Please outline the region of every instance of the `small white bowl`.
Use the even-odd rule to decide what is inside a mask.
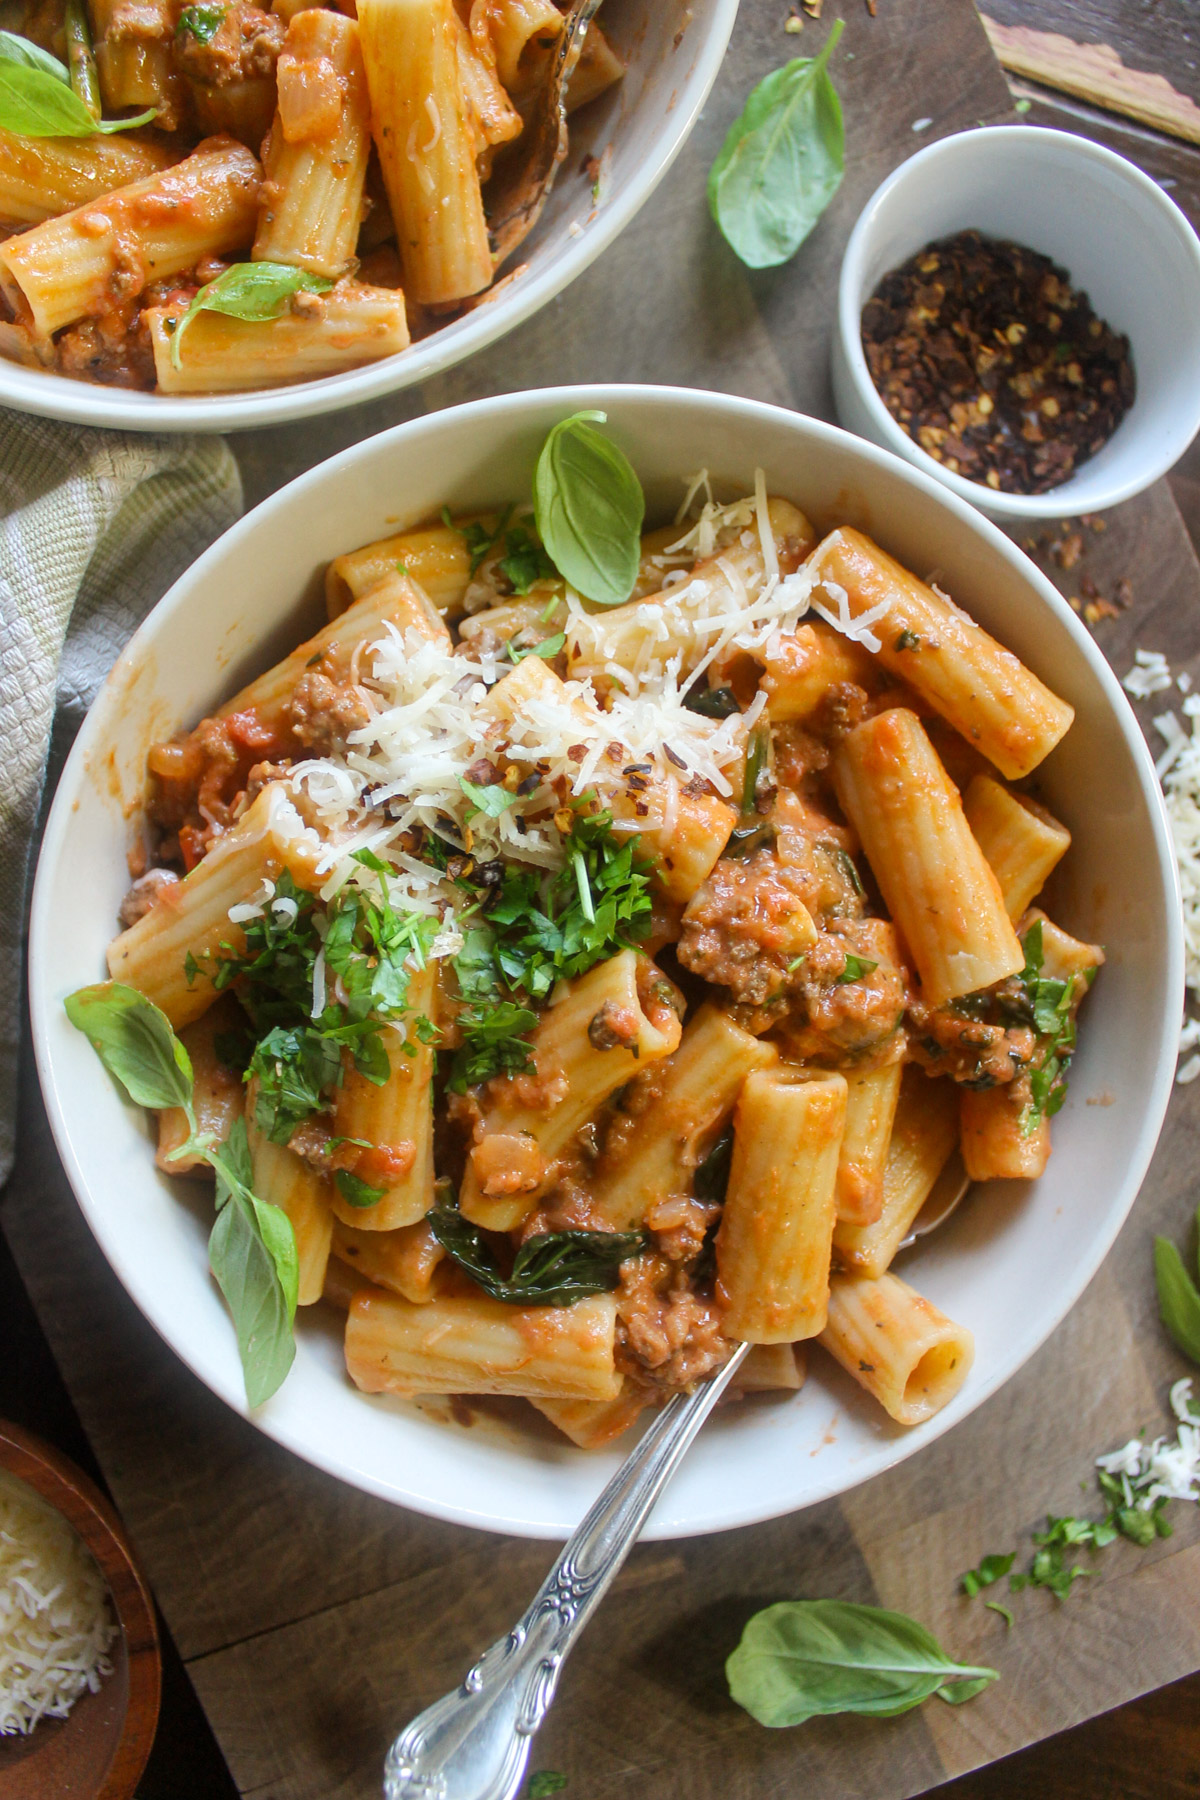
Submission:
[[[294,385],[244,393],[176,397],[107,387],[23,367],[0,357],[0,407],[91,426],[144,431],[229,431],[275,425],[347,408],[428,380],[496,341],[543,308],[598,257],[638,212],[670,168],[692,130],[721,65],[737,14],[738,0],[691,0],[687,9],[653,0],[607,0],[602,21],[629,62],[624,80],[572,119],[569,153],[538,225],[501,274],[523,271],[494,297],[400,354],[345,373]],[[593,204],[591,181],[579,174],[583,157],[605,158],[604,204]]]
[[[1002,125],[959,134],[929,145],[895,170],[868,201],[851,234],[842,264],[831,369],[837,413],[841,425],[898,454],[995,519],[1007,521],[1070,517],[1107,508],[1145,489],[1177,461],[1200,428],[1200,242],[1185,216],[1156,183],[1120,155],[1058,130]],[[970,227],[1039,251],[1066,268],[1075,287],[1086,291],[1097,314],[1130,339],[1137,398],[1109,442],[1063,484],[1042,495],[1005,494],[948,471],[914,442],[889,413],[870,375],[861,340],[861,311],[882,277],[931,241]]]
[[[1183,987],[1181,907],[1164,806],[1151,759],[1126,697],[1088,633],[1033,563],[977,511],[898,459],[827,424],[732,395],[616,384],[497,396],[418,419],[356,445],[272,495],[205,553],[156,608],[122,654],[75,741],[48,820],[32,903],[29,992],[38,1066],[57,1144],[88,1224],[127,1290],[169,1345],[233,1409],[247,1413],[234,1333],[206,1263],[211,1200],[154,1169],[146,1115],[122,1104],[97,1058],[62,1010],[66,993],[101,976],[127,873],[128,821],[143,797],[147,743],[187,726],[317,625],[322,564],[335,555],[428,517],[440,506],[491,508],[526,493],[549,427],[579,409],[599,408],[644,481],[652,520],[671,516],[687,473],[704,464],[719,487],[751,486],[756,466],[823,529],[851,521],[920,573],[936,566],[947,589],[1076,708],[1075,725],[1039,771],[1039,791],[1075,836],[1052,907],[1068,928],[1105,945],[1107,961],[1085,1011],[1067,1105],[1054,1122],[1054,1155],[1041,1181],[993,1183],[912,1254],[903,1271],[925,1295],[975,1332],[976,1362],[962,1390],[938,1416],[910,1432],[899,1429],[828,1360],[814,1352],[807,1386],[784,1400],[730,1407],[709,1423],[655,1510],[646,1535],[663,1538],[720,1530],[788,1512],[847,1490],[912,1454],[960,1421],[1016,1372],[1075,1302],[1112,1243],[1147,1169],[1172,1087]],[[297,1361],[279,1393],[252,1417],[255,1425],[312,1462],[364,1490],[445,1519],[528,1536],[561,1537],[581,1519],[628,1446],[590,1455],[533,1430],[440,1423],[409,1402],[359,1393],[346,1378],[339,1318],[316,1306],[299,1320]]]

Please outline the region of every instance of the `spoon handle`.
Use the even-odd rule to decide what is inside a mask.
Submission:
[[[519,1623],[485,1652],[458,1688],[421,1713],[393,1743],[385,1760],[384,1800],[513,1800],[522,1780],[533,1737],[552,1702],[565,1659],[626,1558],[650,1510],[749,1349],[741,1344],[727,1363],[690,1395],[681,1395],[661,1411],[574,1532]]]

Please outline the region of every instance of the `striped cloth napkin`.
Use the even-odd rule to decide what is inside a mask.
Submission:
[[[0,1185],[8,1178],[14,1154],[16,1086],[26,882],[50,748],[57,766],[117,655],[142,619],[171,583],[242,511],[241,483],[234,457],[221,439],[95,431],[0,411],[0,996]]]

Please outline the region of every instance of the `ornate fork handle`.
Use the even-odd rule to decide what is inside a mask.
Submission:
[[[384,1774],[384,1800],[513,1800],[523,1777],[533,1737],[552,1702],[565,1659],[629,1553],[652,1507],[749,1348],[742,1344],[718,1373],[689,1396],[680,1396],[663,1409],[576,1529],[525,1614],[508,1635],[489,1647],[459,1688],[420,1714],[394,1742],[387,1755]]]

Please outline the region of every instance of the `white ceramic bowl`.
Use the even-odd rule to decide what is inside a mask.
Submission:
[[[206,553],[160,603],[118,662],[78,737],[51,810],[35,885],[30,950],[30,991],[38,1063],[57,1142],[84,1213],[113,1268],[167,1343],[235,1410],[246,1411],[233,1330],[205,1264],[210,1202],[154,1172],[144,1114],[122,1105],[85,1039],[66,1022],[63,996],[100,975],[126,877],[124,853],[149,741],[190,723],[316,623],[321,566],[333,555],[427,516],[444,502],[455,508],[495,506],[525,492],[547,428],[578,408],[600,408],[645,481],[653,517],[678,504],[681,476],[704,462],[720,483],[751,484],[756,465],[821,526],[853,520],[918,572],[938,568],[945,587],[1077,707],[1077,723],[1044,767],[1043,793],[1075,833],[1068,883],[1053,904],[1067,926],[1106,943],[1109,960],[1087,1006],[1068,1104],[1055,1123],[1055,1153],[1045,1179],[993,1187],[918,1251],[907,1273],[937,1303],[976,1333],[976,1365],[956,1400],[927,1425],[905,1433],[816,1352],[807,1386],[792,1398],[728,1409],[708,1425],[656,1511],[649,1534],[665,1538],[725,1528],[784,1513],[845,1490],[917,1451],[966,1416],[1021,1366],[1074,1303],[1111,1244],[1147,1168],[1171,1087],[1182,992],[1181,921],[1174,869],[1154,768],[1123,693],[1086,632],[1035,567],[978,513],[896,459],[823,423],[731,396],[616,385],[503,395],[420,419],[362,443],[302,477],[257,508]],[[479,1526],[536,1536],[560,1536],[576,1523],[624,1451],[589,1455],[535,1433],[445,1424],[398,1400],[362,1396],[346,1380],[338,1319],[303,1321],[296,1364],[282,1390],[254,1419],[268,1434],[354,1485],[425,1512]]]
[[[89,425],[134,430],[224,431],[272,425],[346,408],[425,381],[487,346],[536,313],[583,272],[632,219],[670,168],[691,131],[720,68],[737,12],[738,0],[607,0],[602,21],[629,62],[623,81],[572,119],[569,153],[536,230],[506,266],[506,271],[524,265],[524,272],[493,299],[398,355],[350,372],[292,386],[238,394],[174,397],[105,387],[21,367],[0,357],[0,407]],[[593,207],[591,183],[580,172],[584,156],[610,153],[603,205]]]
[[[849,239],[842,266],[833,350],[833,387],[841,425],[902,456],[998,520],[1013,521],[1075,516],[1112,506],[1149,486],[1175,463],[1200,428],[1200,242],[1185,216],[1154,181],[1116,153],[1079,137],[1048,128],[1001,126],[962,133],[931,144],[897,168],[869,199]],[[870,376],[861,341],[861,310],[883,276],[929,242],[970,226],[1050,255],[1089,296],[1097,314],[1130,338],[1137,388],[1135,402],[1108,443],[1067,481],[1043,495],[1004,494],[950,472],[916,444],[890,415]]]

